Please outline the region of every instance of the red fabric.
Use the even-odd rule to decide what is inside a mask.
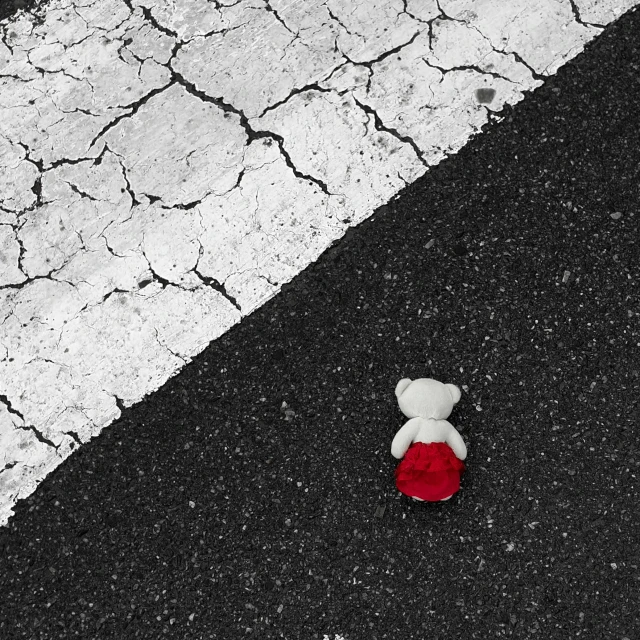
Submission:
[[[406,495],[419,498],[426,501],[439,501],[452,495],[460,489],[460,478],[465,468],[464,463],[456,457],[453,451],[448,444],[439,442],[426,444],[419,442],[411,445],[395,471],[396,485],[399,491]]]

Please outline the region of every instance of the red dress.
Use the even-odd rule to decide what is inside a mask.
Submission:
[[[460,479],[465,467],[464,463],[456,457],[450,446],[443,442],[426,443],[416,442],[411,445],[395,471],[396,485],[399,491],[406,495],[419,498],[426,501],[439,501],[452,495],[460,489]]]

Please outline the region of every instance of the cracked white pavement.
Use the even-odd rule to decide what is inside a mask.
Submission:
[[[636,2],[629,0],[372,0],[361,2],[338,0],[54,0],[38,15],[22,14],[0,25],[0,523],[6,524],[13,505],[77,448],[119,416],[122,409],[158,388],[215,339],[270,298],[336,240],[433,165],[458,149],[507,103],[515,104]]]

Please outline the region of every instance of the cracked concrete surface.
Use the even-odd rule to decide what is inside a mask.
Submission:
[[[154,390],[245,315],[260,306],[345,232],[447,155],[455,152],[507,103],[514,104],[577,53],[610,22],[637,3],[630,0],[516,0],[507,4],[489,0],[376,0],[362,4],[340,0],[53,0],[39,16],[24,13],[0,25],[0,525],[6,522],[17,499],[27,496],[62,460],[119,416],[121,411]]]

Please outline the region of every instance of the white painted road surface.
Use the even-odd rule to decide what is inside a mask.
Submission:
[[[28,496],[48,473],[120,415],[120,410],[153,392],[211,342],[265,302],[342,235],[442,159],[460,149],[503,105],[516,103],[579,52],[611,22],[637,3],[630,0],[516,0],[506,3],[489,0],[376,0],[364,3],[340,1],[183,0],[54,0],[42,12],[42,20],[26,13],[0,24],[0,524],[6,524],[16,500]]]

